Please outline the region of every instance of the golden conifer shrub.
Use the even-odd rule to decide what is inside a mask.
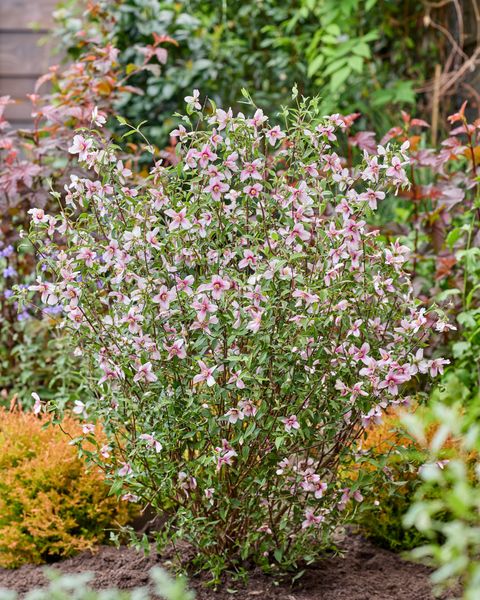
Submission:
[[[81,426],[67,416],[60,425],[48,424],[48,416],[36,416],[32,413],[0,409],[0,566],[13,568],[25,563],[41,563],[67,557],[105,541],[109,528],[125,524],[129,517],[129,511],[125,505],[120,505],[114,496],[109,496],[102,471],[97,467],[87,467],[84,461],[78,457],[77,448],[69,442],[81,433]]]

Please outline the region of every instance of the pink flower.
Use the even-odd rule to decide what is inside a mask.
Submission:
[[[193,293],[191,286],[194,282],[194,277],[190,275],[184,278],[182,278],[176,275],[175,278],[177,292],[182,291],[188,295],[192,295]]]
[[[73,413],[79,415],[84,413],[85,411],[85,405],[82,401],[76,400],[74,403],[74,407],[72,410]]]
[[[317,294],[313,294],[307,291],[301,290],[295,290],[292,294],[293,298],[297,298],[296,306],[300,306],[302,304],[302,300],[308,306],[319,302],[319,297]]]
[[[326,518],[322,515],[315,515],[313,509],[309,508],[307,508],[305,512],[305,519],[302,523],[302,529],[322,523],[325,519]]]
[[[296,430],[300,429],[300,425],[295,415],[291,415],[288,417],[283,417],[280,419],[284,424],[285,429],[287,432],[291,432],[293,430],[291,429]]]
[[[168,310],[172,301],[176,298],[176,293],[175,289],[168,289],[164,284],[160,288],[158,293],[152,297],[152,301],[159,304],[162,310]]]
[[[274,147],[278,140],[279,140],[285,137],[285,133],[281,131],[280,127],[278,125],[273,127],[273,128],[266,132],[266,137],[271,145]]]
[[[235,384],[238,389],[243,389],[245,388],[245,384],[241,378],[241,373],[232,373],[232,374],[227,383],[230,384],[236,383]]]
[[[239,402],[238,406],[243,413],[246,417],[251,417],[255,416],[257,412],[257,408],[254,403],[250,400],[245,400],[240,402]]]
[[[229,423],[234,424],[239,420],[243,420],[245,415],[244,414],[239,408],[230,408],[225,415]]]
[[[205,320],[208,313],[215,313],[218,308],[216,304],[212,303],[206,295],[202,294],[192,303],[192,307],[197,311],[197,319],[201,322]]]
[[[348,331],[347,335],[352,335],[357,338],[360,337],[360,326],[362,325],[363,321],[364,320],[358,319],[352,325],[351,329]]]
[[[367,429],[373,423],[379,425],[382,421],[382,417],[383,415],[381,407],[377,405],[370,410],[367,414],[362,415],[361,419],[363,427]]]
[[[178,138],[182,140],[188,135],[187,131],[184,126],[180,124],[177,129],[175,129],[170,132],[170,136],[174,138]]]
[[[290,232],[288,229],[281,229],[280,232],[282,235],[286,235],[285,241],[287,245],[293,244],[296,240],[298,238],[303,241],[308,241],[310,238],[310,232],[306,231],[304,225],[301,223],[296,223]]]
[[[135,383],[141,381],[145,383],[150,382],[154,382],[158,380],[157,376],[153,372],[153,368],[151,362],[146,363],[137,365],[136,370],[136,374],[133,379]]]
[[[402,165],[403,164],[397,156],[394,156],[391,161],[391,165],[386,171],[386,175],[392,178],[396,183],[400,184],[408,184],[408,179]]]
[[[219,470],[225,465],[233,465],[232,460],[236,455],[237,457],[237,453],[232,449],[220,454],[217,460],[217,470]]]
[[[34,391],[31,395],[32,397],[35,401],[34,405],[33,410],[34,415],[38,415],[41,411],[42,407],[42,404],[39,395],[35,392]]]
[[[97,126],[97,127],[102,128],[106,121],[105,113],[99,111],[97,106],[95,106],[92,111],[91,118],[92,123]]]
[[[233,173],[238,171],[238,167],[236,162],[238,159],[238,152],[235,151],[227,156],[223,163],[224,167],[226,168],[225,175],[229,178],[231,177]]]
[[[444,365],[447,365],[451,363],[448,359],[438,358],[436,359],[431,360],[429,367],[430,375],[435,378],[438,374],[443,374],[444,372]]]
[[[118,470],[118,475],[121,477],[125,477],[131,474],[132,472],[132,467],[127,463],[120,463],[124,466],[122,468]]]
[[[86,247],[82,247],[78,252],[76,256],[77,259],[82,260],[84,261],[87,267],[91,268],[97,255],[96,252]]]
[[[194,89],[193,92],[192,96],[188,96],[184,98],[185,101],[192,109],[201,110],[201,105],[199,101],[199,99],[200,93],[198,89]]]
[[[255,183],[254,185],[250,185],[243,188],[243,192],[252,198],[256,198],[259,197],[261,190],[262,192],[263,186],[259,183]]]
[[[263,111],[261,109],[257,109],[254,114],[253,118],[247,120],[247,123],[256,128],[258,128],[262,126],[262,124],[268,120],[268,117],[264,115]]]
[[[79,160],[83,161],[87,159],[89,150],[93,147],[93,141],[90,139],[86,139],[81,135],[75,135],[73,139],[73,144],[68,148],[69,153],[74,154],[79,154]]]
[[[198,157],[200,166],[204,168],[211,162],[215,161],[219,157],[214,153],[213,153],[208,144],[205,144],[198,153]]]
[[[327,125],[319,125],[316,127],[316,131],[321,135],[322,135],[326,136],[329,141],[335,141],[337,138],[335,134],[333,132],[335,131],[335,127],[333,125],[329,124]]]
[[[54,285],[48,282],[42,282],[40,278],[37,278],[37,284],[28,286],[30,291],[36,291],[41,294],[41,301],[51,306],[58,304],[58,297]]]
[[[172,209],[165,210],[165,214],[171,218],[172,220],[169,225],[169,232],[179,228],[186,230],[190,229],[192,225],[191,225],[190,221],[186,218],[186,212],[187,212],[186,208],[183,208],[178,212]]]
[[[162,444],[157,440],[155,438],[152,434],[140,434],[139,439],[146,441],[146,445],[151,448],[155,448],[155,452],[159,453],[162,449]]]
[[[157,237],[158,231],[159,233],[159,228],[154,228],[154,229],[147,232],[145,237],[148,244],[158,249],[161,249],[160,243],[158,238]]]
[[[32,220],[35,225],[37,225],[41,223],[48,223],[49,219],[49,216],[45,213],[43,209],[37,208],[32,208],[28,210],[28,214],[32,215]]]
[[[182,359],[186,358],[187,353],[186,355],[185,340],[183,339],[177,339],[170,347],[166,343],[165,348],[168,352],[168,359],[166,360],[170,360],[174,357],[177,357],[178,359]]]
[[[129,310],[126,316],[121,319],[121,322],[128,323],[128,328],[129,332],[134,334],[140,332],[141,328],[140,324],[141,324],[144,319],[144,317],[136,311],[138,310],[133,307],[129,309]]]
[[[213,178],[210,182],[206,189],[207,192],[211,194],[213,199],[217,201],[221,199],[222,194],[229,190],[229,185],[223,182],[222,182],[220,178]]]
[[[377,201],[385,199],[385,193],[382,191],[376,191],[369,188],[366,191],[358,196],[358,200],[367,201],[370,208],[374,211],[377,207]]]
[[[407,381],[409,377],[408,377],[403,374],[396,373],[394,370],[390,370],[384,380],[379,383],[379,389],[387,389],[390,394],[394,395],[398,395],[398,385],[403,383]]]
[[[320,499],[323,497],[324,493],[327,489],[328,485],[323,482],[319,481],[313,484],[314,490],[314,495],[316,499]]]
[[[221,298],[225,291],[229,290],[231,286],[230,282],[223,278],[219,275],[213,275],[211,279],[211,283],[207,284],[203,284],[198,287],[198,292],[208,291],[212,290],[212,296],[215,300],[219,300]]]
[[[377,155],[372,157],[367,157],[367,166],[361,174],[362,179],[366,181],[370,181],[374,183],[378,182],[379,178],[380,170],[380,166],[378,163],[378,159]]]
[[[253,268],[257,265],[257,260],[255,256],[252,251],[248,249],[244,251],[244,258],[240,261],[238,265],[239,269],[243,269],[247,267]]]
[[[77,306],[73,307],[69,307],[65,309],[68,315],[68,317],[73,323],[74,328],[79,329],[80,325],[82,324],[84,320],[84,316],[82,312]]]
[[[193,384],[195,385],[204,382],[206,382],[209,387],[215,386],[215,380],[213,374],[217,367],[215,366],[210,368],[206,366],[206,365],[202,360],[197,361],[200,368],[200,374],[197,374],[193,379]]]
[[[252,162],[248,163],[244,163],[243,168],[240,174],[240,181],[242,182],[249,178],[260,180],[263,178],[259,170],[262,166],[262,162],[261,159],[257,159]]]
[[[210,123],[218,123],[218,131],[225,129],[226,125],[231,121],[233,117],[233,113],[231,108],[228,109],[228,111],[218,108],[214,116],[210,117],[208,121]]]

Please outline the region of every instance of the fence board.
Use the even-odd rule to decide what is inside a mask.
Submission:
[[[52,13],[59,0],[0,0],[0,30],[7,30],[30,29],[33,24],[44,29],[50,28],[53,24]]]
[[[15,103],[8,105],[8,112],[6,111],[6,116],[7,120],[13,124],[19,121],[27,121],[31,119],[32,103],[28,99],[16,98],[12,98]]]
[[[34,92],[35,84],[37,80],[36,76],[15,77],[11,76],[0,76],[0,95],[8,95],[16,99],[25,99],[26,95]]]
[[[48,70],[48,66],[53,62],[49,55],[53,44],[47,44],[39,48],[39,41],[45,35],[31,32],[20,32],[16,33],[4,32],[0,32],[0,75],[5,76],[39,76]]]

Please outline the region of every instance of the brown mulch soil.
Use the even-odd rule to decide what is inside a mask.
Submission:
[[[429,576],[430,571],[427,567],[406,561],[394,553],[378,548],[358,535],[348,535],[341,545],[345,550],[343,557],[338,556],[325,559],[318,564],[308,568],[302,578],[292,586],[287,583],[277,584],[274,579],[257,570],[252,572],[248,584],[244,586],[237,582],[229,581],[216,592],[206,587],[200,577],[192,577],[189,582],[196,593],[197,600],[254,600],[258,598],[262,600],[433,600]],[[95,572],[94,587],[100,589],[114,587],[128,589],[148,584],[148,570],[155,565],[168,565],[168,556],[161,557],[154,553],[147,557],[125,546],[118,550],[112,547],[102,546],[95,554],[85,552],[55,565],[66,573]],[[24,592],[45,583],[41,566],[26,565],[16,570],[0,569],[0,586]]]

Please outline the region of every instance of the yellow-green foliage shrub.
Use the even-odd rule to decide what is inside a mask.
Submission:
[[[78,457],[77,448],[69,443],[70,439],[65,432],[74,437],[81,433],[81,426],[70,418],[65,418],[61,427],[55,425],[45,426],[49,418],[19,411],[9,412],[0,408],[0,567],[16,567],[23,563],[42,563],[69,556],[105,541],[107,533],[106,529],[119,524],[125,524],[128,519],[128,510],[110,495],[102,473],[98,467],[87,468],[83,460]]]
[[[410,550],[425,540],[424,535],[414,528],[405,529],[402,523],[403,517],[414,500],[415,492],[420,482],[418,475],[419,470],[428,460],[428,446],[438,430],[438,423],[431,423],[426,429],[425,443],[421,444],[410,436],[400,418],[394,411],[386,415],[381,424],[368,430],[366,437],[362,442],[362,450],[370,450],[375,465],[360,464],[360,468],[383,469],[383,477],[375,477],[369,495],[365,494],[364,510],[358,515],[358,522],[365,534],[379,544],[392,550]],[[446,461],[458,445],[458,441],[450,437],[444,443],[442,457]],[[421,415],[424,410],[420,406],[417,410]]]
[[[383,423],[368,430],[362,445],[363,450],[370,450],[373,464],[363,463],[359,466],[363,469],[380,470],[373,479],[374,482],[370,489],[370,493],[365,493],[365,501],[357,520],[364,534],[380,545],[396,551],[412,549],[422,538],[416,529],[407,530],[403,528],[402,517],[411,504],[417,483],[418,468],[422,463],[422,451],[405,432],[397,415],[393,413],[385,415]]]

